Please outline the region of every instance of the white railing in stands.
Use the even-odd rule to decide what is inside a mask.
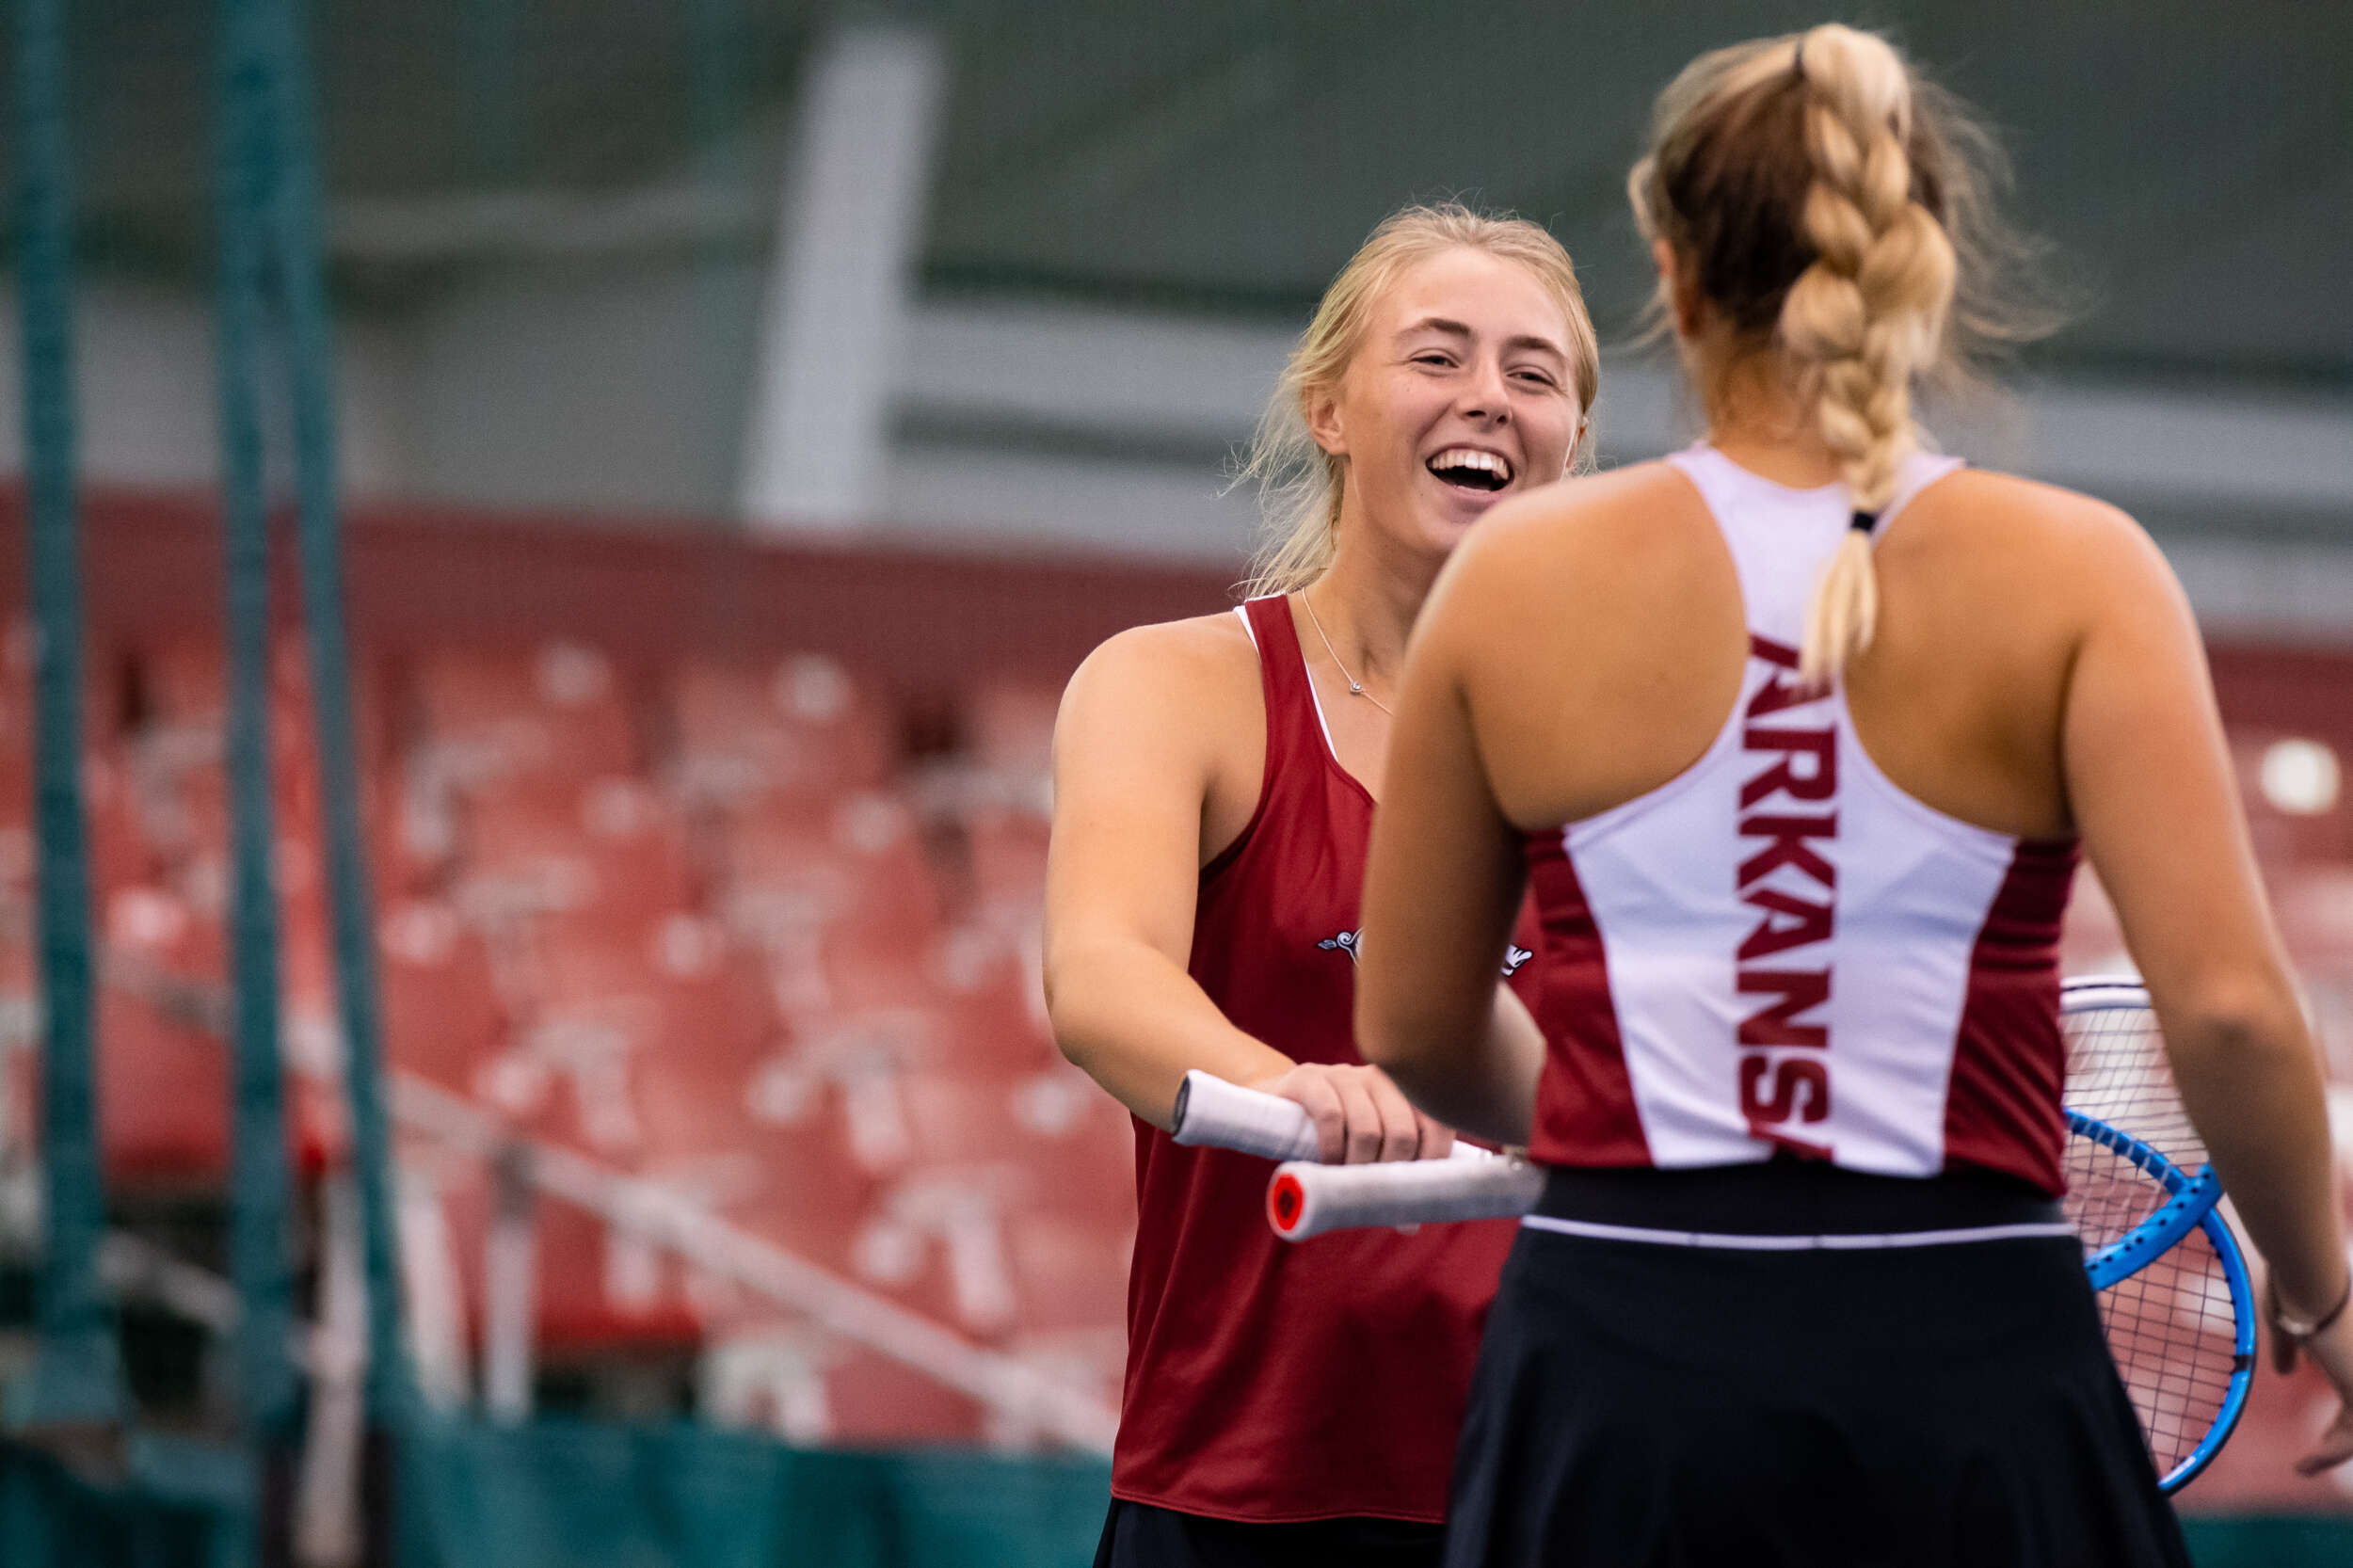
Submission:
[[[497,1119],[463,1097],[413,1076],[394,1072],[392,1102],[402,1128],[488,1163],[520,1147],[527,1157],[518,1162],[536,1190],[589,1211],[616,1229],[639,1238],[808,1320],[823,1330],[900,1362],[1005,1416],[1017,1428],[1031,1430],[1084,1451],[1108,1454],[1117,1424],[1117,1412],[1094,1395],[1013,1355],[990,1350],[711,1213],[659,1182],[630,1176],[567,1149],[520,1140]]]

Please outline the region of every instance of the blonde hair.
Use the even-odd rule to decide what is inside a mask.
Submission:
[[[1525,265],[1554,296],[1568,321],[1572,371],[1580,415],[1590,414],[1598,386],[1598,343],[1568,253],[1545,229],[1524,219],[1481,214],[1458,202],[1407,205],[1379,224],[1326,290],[1309,325],[1285,365],[1234,482],[1258,482],[1263,536],[1243,590],[1248,597],[1290,593],[1310,584],[1329,567],[1335,551],[1347,463],[1316,444],[1305,422],[1305,400],[1337,386],[1359,348],[1375,303],[1409,266],[1450,248],[1468,248]],[[1591,441],[1579,440],[1575,462],[1590,468]]]
[[[1711,52],[1689,64],[1657,100],[1649,151],[1629,175],[1628,191],[1643,236],[1666,241],[1740,352],[1767,345],[1776,350],[1837,461],[1860,525],[1887,505],[1920,439],[1911,409],[1915,378],[1965,376],[1971,351],[2048,331],[2052,319],[2001,303],[1999,272],[2032,250],[1993,217],[1989,191],[2006,173],[1992,139],[1957,100],[1921,80],[1885,38],[1834,24]],[[1826,685],[1873,639],[1879,607],[1867,524],[1849,529],[1824,570],[1808,608],[1800,664],[1802,680]]]

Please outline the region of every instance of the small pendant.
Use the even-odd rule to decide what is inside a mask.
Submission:
[[[1351,695],[1364,696],[1364,688],[1359,684],[1352,680],[1349,688]]]

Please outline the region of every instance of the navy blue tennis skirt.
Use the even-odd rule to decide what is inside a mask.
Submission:
[[[1609,1240],[1526,1229],[1510,1256],[1489,1321],[1458,1452],[1448,1529],[1447,1568],[2188,1568],[2189,1558],[2108,1352],[2074,1239],[2045,1236],[1884,1250],[1765,1252]]]

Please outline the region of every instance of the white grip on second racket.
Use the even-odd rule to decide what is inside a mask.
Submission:
[[[1287,1098],[1244,1088],[1197,1069],[1187,1072],[1176,1101],[1173,1140],[1181,1145],[1219,1147],[1274,1160],[1314,1161],[1320,1158],[1321,1142],[1314,1121],[1305,1108]],[[1489,1151],[1457,1141],[1449,1160],[1492,1160]]]
[[[1401,1225],[1522,1216],[1535,1205],[1545,1181],[1542,1168],[1516,1158],[1489,1158],[1475,1161],[1443,1160],[1340,1165],[1295,1161],[1280,1164],[1267,1192],[1269,1224],[1279,1237],[1295,1241],[1343,1228]]]

